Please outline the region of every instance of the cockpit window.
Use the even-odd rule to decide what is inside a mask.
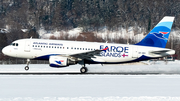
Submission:
[[[9,44],[13,46],[14,43]]]
[[[15,43],[11,44],[14,46],[15,46]]]
[[[14,46],[18,46],[18,43],[11,43],[10,45]]]

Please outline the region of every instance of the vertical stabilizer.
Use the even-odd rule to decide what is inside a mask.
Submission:
[[[166,42],[167,44],[168,39],[171,29],[174,19],[174,17],[169,16],[165,16],[155,27],[151,30],[147,36],[138,43],[136,45],[148,46],[157,47],[165,48],[166,46]]]

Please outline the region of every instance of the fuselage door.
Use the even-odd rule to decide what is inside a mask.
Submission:
[[[133,47],[132,56],[132,58],[138,58],[138,47]]]
[[[30,47],[31,41],[25,41],[25,47],[24,51],[26,52],[30,52]]]

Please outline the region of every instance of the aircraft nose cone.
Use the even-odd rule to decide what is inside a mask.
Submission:
[[[7,47],[5,47],[2,49],[2,53],[5,55],[7,55]]]

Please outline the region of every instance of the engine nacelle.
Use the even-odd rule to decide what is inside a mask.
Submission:
[[[72,61],[66,57],[56,56],[50,56],[49,61],[49,65],[52,67],[58,67],[56,68],[61,67],[66,67],[70,65],[74,65],[77,63],[74,61]]]

